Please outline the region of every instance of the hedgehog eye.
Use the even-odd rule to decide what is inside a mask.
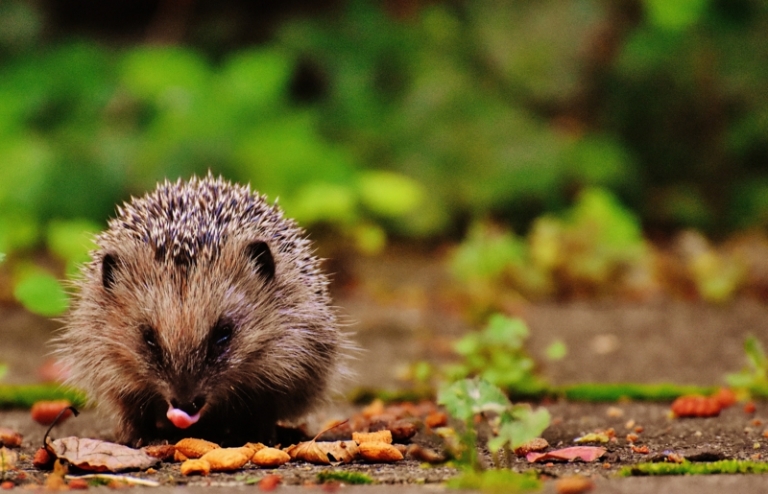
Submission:
[[[232,322],[226,319],[219,319],[213,327],[211,331],[211,342],[217,347],[221,348],[226,346],[230,341],[234,331],[234,328]]]
[[[157,335],[155,329],[148,325],[142,325],[140,329],[141,335],[147,347],[153,352],[159,351],[160,347],[157,339]]]

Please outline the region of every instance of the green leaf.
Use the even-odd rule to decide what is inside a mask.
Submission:
[[[545,352],[548,360],[552,361],[556,361],[561,360],[567,355],[567,347],[565,343],[561,340],[556,340],[549,345],[546,349]]]
[[[47,231],[47,245],[51,252],[64,261],[70,261],[78,263],[85,262],[88,258],[88,252],[96,247],[93,241],[94,235],[100,231],[99,225],[87,220],[71,220],[67,221],[59,220],[54,220],[49,223]]]
[[[37,314],[45,316],[54,316],[59,315],[66,311],[69,305],[69,301],[66,293],[62,286],[57,279],[47,273],[31,272],[22,278],[16,285],[14,289],[14,297],[27,309]]]
[[[697,23],[706,10],[709,4],[709,0],[645,0],[645,5],[649,20],[654,25],[664,29],[673,30],[683,30]]]
[[[358,185],[361,203],[375,214],[385,217],[394,218],[402,216],[415,211],[422,203],[426,195],[425,191],[419,183],[407,176],[387,171],[367,171],[361,174]]]
[[[3,363],[0,363],[0,380],[1,380],[7,375],[8,371],[8,365]]]
[[[465,422],[471,421],[474,416],[480,413],[489,412],[501,413],[510,406],[510,402],[504,393],[497,387],[486,381],[476,378],[461,380],[441,389],[438,395],[438,403],[445,406],[451,415]]]
[[[542,432],[548,427],[551,419],[549,412],[546,408],[540,408],[534,411],[529,405],[516,405],[510,413],[501,414],[501,426],[497,435],[488,441],[488,448],[494,453],[503,447],[508,444],[513,449],[535,438],[540,437]]]

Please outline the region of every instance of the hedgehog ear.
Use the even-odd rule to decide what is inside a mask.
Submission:
[[[107,291],[111,291],[116,281],[115,274],[118,267],[118,260],[116,256],[112,254],[106,254],[102,260],[102,284]]]
[[[266,242],[262,241],[256,241],[249,244],[246,248],[246,254],[258,271],[267,281],[271,281],[275,275],[275,262],[270,249]]]

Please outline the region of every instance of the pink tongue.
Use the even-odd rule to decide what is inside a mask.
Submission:
[[[177,428],[184,429],[188,428],[199,420],[200,416],[199,412],[192,416],[190,416],[182,410],[169,406],[167,417]]]

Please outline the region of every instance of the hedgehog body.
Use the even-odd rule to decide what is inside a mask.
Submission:
[[[270,441],[276,420],[299,418],[322,398],[338,370],[344,344],[328,294],[327,281],[303,231],[274,205],[246,187],[209,176],[202,179],[161,183],[155,191],[118,208],[118,216],[109,222],[109,228],[96,238],[97,249],[83,269],[68,321],[56,343],[58,356],[70,370],[70,383],[85,390],[106,412],[117,416],[117,439],[130,445],[183,437],[200,437],[225,442]]]

